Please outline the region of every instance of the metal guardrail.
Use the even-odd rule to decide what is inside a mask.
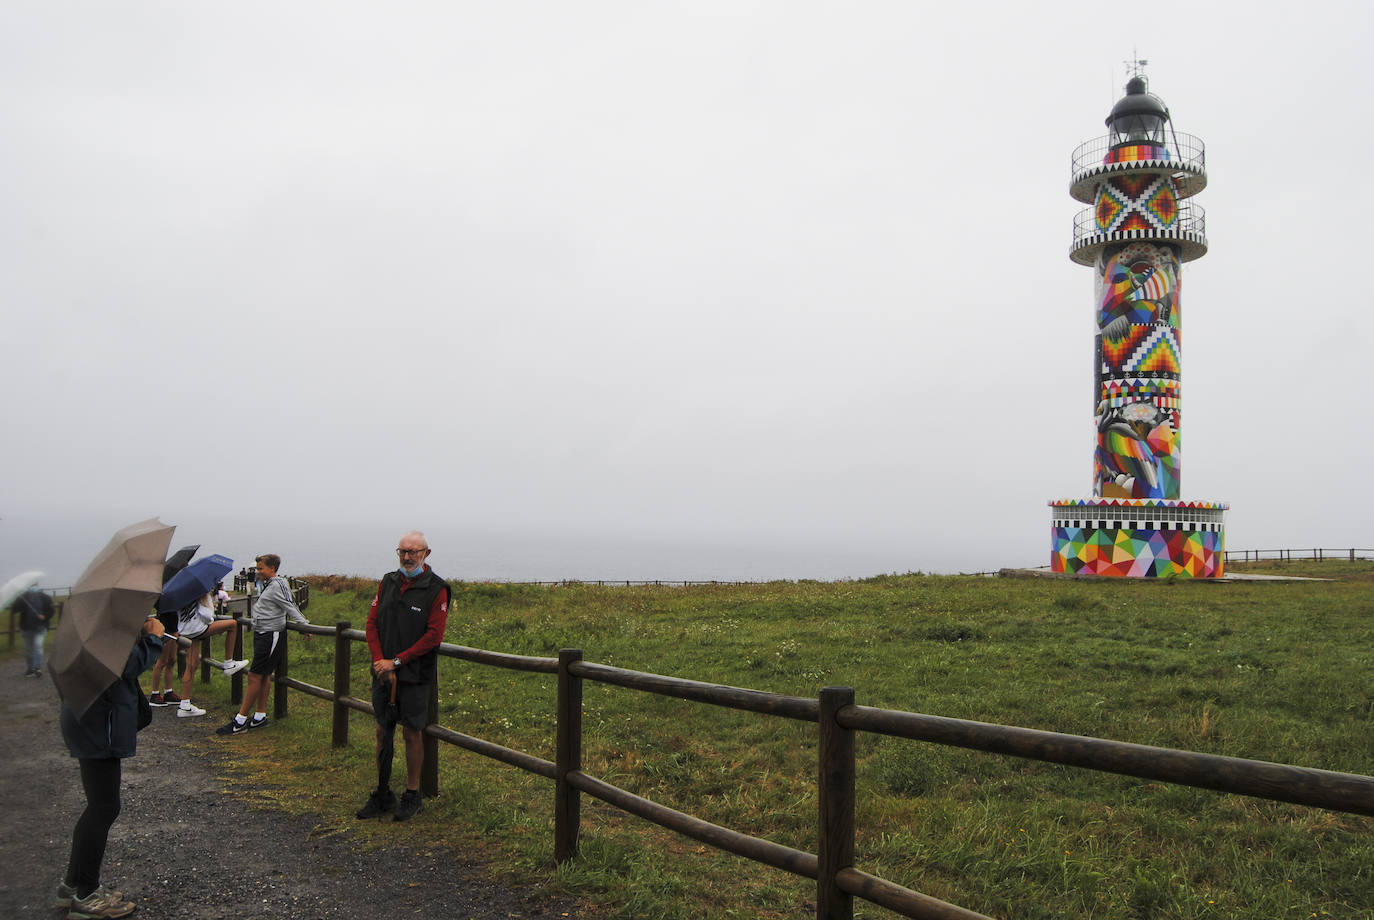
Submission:
[[[1225,559],[1227,563],[1271,560],[1284,561],[1306,560],[1323,561],[1342,559],[1352,562],[1374,558],[1374,549],[1343,548],[1335,549],[1312,548],[1306,549],[1250,550],[1225,550]]]

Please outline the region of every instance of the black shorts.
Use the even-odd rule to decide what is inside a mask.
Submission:
[[[156,617],[163,625],[165,633],[170,636],[176,634],[179,626],[179,615],[177,611],[158,611]]]
[[[420,684],[397,683],[396,706],[400,716],[394,720],[387,717],[387,710],[390,702],[391,682],[376,679],[374,674],[372,690],[372,702],[377,723],[384,726],[392,725],[398,722],[405,727],[422,732],[428,721],[428,704],[431,693],[432,683]]]
[[[279,662],[285,657],[287,644],[287,631],[283,630],[279,632],[253,633],[253,656],[249,669],[249,673],[261,675],[270,675],[274,673]]]

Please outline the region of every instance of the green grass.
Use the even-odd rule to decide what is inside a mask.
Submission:
[[[510,653],[553,656],[563,647],[581,648],[590,662],[813,698],[824,685],[854,686],[860,704],[1374,775],[1374,564],[1283,563],[1283,572],[1337,578],[1332,582],[1209,584],[1189,582],[1025,580],[909,575],[850,582],[678,587],[456,585],[447,641]],[[936,897],[999,917],[1185,918],[1374,917],[1374,820],[896,739],[860,735],[856,866]],[[802,917],[814,914],[814,883],[708,848],[584,797],[580,859],[554,867],[551,782],[441,744],[441,795],[409,826],[352,821],[374,775],[370,719],[355,713],[349,749],[329,747],[329,704],[295,693],[289,718],[272,730],[225,742],[247,786],[270,778],[274,805],[319,815],[319,833],[354,833],[363,844],[384,846],[399,834],[420,845],[479,854],[512,880],[579,896],[616,918]],[[814,853],[816,726],[586,683],[583,769],[616,785],[707,820]],[[446,660],[441,664],[441,722],[452,728],[553,760],[554,679]],[[317,578],[308,614],[315,623],[364,622],[372,583]],[[332,642],[294,640],[291,674],[327,686],[332,672]],[[366,688],[367,649],[354,646],[354,693]],[[858,917],[892,917],[886,910],[857,901]]]

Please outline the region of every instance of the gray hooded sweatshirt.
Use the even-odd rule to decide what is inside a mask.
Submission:
[[[265,583],[258,582],[259,595],[253,600],[251,621],[253,632],[259,634],[284,631],[287,615],[296,623],[309,625],[306,619],[294,603],[287,579],[281,576],[274,576]]]

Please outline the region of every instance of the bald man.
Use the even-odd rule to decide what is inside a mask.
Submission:
[[[401,537],[396,550],[400,566],[383,577],[367,615],[366,634],[373,661],[372,700],[377,723],[376,732],[378,784],[356,816],[362,820],[393,812],[393,821],[409,820],[422,808],[419,786],[423,759],[423,733],[428,717],[428,704],[437,673],[437,647],[443,641],[450,598],[449,585],[426,564],[431,551],[423,533],[412,531]],[[392,741],[397,721],[401,725],[406,755],[407,783],[399,802],[391,789]],[[393,681],[395,705],[391,706]]]

